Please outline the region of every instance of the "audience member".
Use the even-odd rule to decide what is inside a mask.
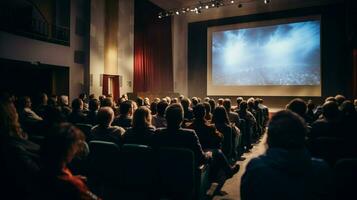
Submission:
[[[235,111],[234,113],[231,109],[231,100],[227,98],[226,98],[223,103],[223,107],[224,107],[228,115],[229,119],[230,122],[235,124],[238,127],[240,125],[240,121],[239,116]]]
[[[122,127],[116,126],[112,126],[112,124],[114,117],[114,113],[111,107],[103,107],[101,108],[100,108],[97,115],[97,119],[98,125],[97,125],[92,128],[91,132],[93,136],[93,140],[97,140],[101,141],[112,142],[120,146],[122,145],[122,135],[123,135],[125,131]]]
[[[203,104],[205,108],[206,113],[205,116],[205,120],[208,122],[210,122],[212,119],[211,107],[209,103],[207,102],[209,101],[205,101]]]
[[[68,117],[68,121],[74,124],[79,123],[85,123],[86,121],[86,116],[83,111],[83,101],[81,99],[77,98],[72,101],[72,112]]]
[[[90,99],[89,102],[89,110],[87,114],[87,118],[86,123],[93,125],[96,125],[97,123],[97,117],[98,111],[100,107],[99,102],[97,99]]]
[[[210,105],[210,109],[212,115],[216,107],[216,103],[214,99],[213,98],[209,100],[208,102]]]
[[[122,127],[125,129],[127,129],[131,127],[132,125],[132,115],[134,111],[133,104],[133,102],[129,100],[122,103],[119,108],[119,116],[113,120],[113,125]]]
[[[152,125],[156,127],[156,128],[160,128],[168,126],[167,125],[167,124],[165,116],[165,111],[168,106],[168,103],[165,101],[160,101],[157,105],[157,114],[153,116],[152,123]]]
[[[312,159],[305,147],[305,137],[307,130],[303,120],[299,115],[287,110],[277,112],[272,118],[269,124],[267,135],[267,142],[268,148],[265,154],[251,160],[247,166],[241,182],[241,196],[242,200],[267,199],[327,199],[331,198],[331,174],[327,164],[322,160]]]
[[[73,110],[69,107],[69,103],[68,96],[64,95],[61,95],[58,101],[58,106],[61,111],[61,112],[66,119],[68,118],[72,111]]]
[[[145,106],[141,106],[134,112],[133,119],[133,126],[127,130],[123,136],[123,142],[127,144],[139,144],[152,146],[154,141],[155,127],[154,128],[151,124],[152,115],[151,117],[150,110]]]
[[[190,103],[189,99],[185,98],[183,98],[180,103],[181,103],[183,109],[184,115],[184,123],[188,121],[191,121],[193,118],[193,112],[191,108],[190,107]]]
[[[86,178],[79,175],[73,175],[69,168],[67,166],[77,154],[79,154],[84,147],[85,138],[82,132],[69,123],[63,123],[53,129],[52,133],[45,140],[41,151],[42,169],[40,179],[40,186],[37,199],[52,199],[56,200],[71,199],[83,200],[98,199],[98,197],[91,193],[86,185]]]

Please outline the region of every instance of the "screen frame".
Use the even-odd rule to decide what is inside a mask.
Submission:
[[[322,93],[322,86],[323,82],[322,75],[322,45],[321,19],[321,15],[310,15],[308,16],[276,19],[272,20],[266,20],[242,23],[238,23],[226,25],[208,27],[207,32],[207,96],[233,96],[237,95],[246,96],[304,96],[321,97]],[[260,85],[252,86],[237,86],[213,85],[212,76],[212,34],[213,32],[248,28],[252,28],[268,26],[272,26],[281,24],[285,24],[299,22],[309,21],[319,20],[320,24],[320,85],[276,85],[258,86]]]

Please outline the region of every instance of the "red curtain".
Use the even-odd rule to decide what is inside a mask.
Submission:
[[[134,36],[134,92],[173,92],[173,75],[172,52],[171,18],[169,17],[160,19],[157,17],[159,12],[162,12],[163,10],[150,2],[146,0],[135,0],[135,13]]]
[[[103,74],[102,85],[102,94],[108,96],[106,95],[110,94],[114,97],[113,98],[115,101],[119,99],[120,93],[119,76],[117,75],[113,75]],[[109,91],[109,79],[111,82],[111,91]]]

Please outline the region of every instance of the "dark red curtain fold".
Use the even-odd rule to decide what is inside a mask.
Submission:
[[[162,9],[146,0],[135,0],[135,13],[134,36],[134,92],[173,92],[173,75],[172,52],[171,17],[160,19],[157,17],[159,12],[163,11]]]

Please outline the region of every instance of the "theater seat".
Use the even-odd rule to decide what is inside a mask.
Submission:
[[[122,195],[128,196],[128,199],[155,199],[154,197],[156,193],[155,189],[159,189],[156,184],[157,176],[157,165],[156,158],[153,151],[151,147],[145,145],[129,144],[124,144],[121,151],[122,165],[122,188],[125,193],[127,193]]]
[[[86,141],[88,142],[93,139],[92,138],[91,130],[93,126],[89,124],[78,123],[74,125],[81,130],[85,135],[86,137]]]
[[[191,150],[182,148],[160,148],[158,154],[159,152],[159,178],[161,191],[164,197],[171,199],[203,199],[206,191],[209,185],[208,176],[208,168],[201,166],[198,170],[195,166],[194,154]]]
[[[121,171],[120,148],[115,144],[110,142],[98,141],[90,141],[89,146],[90,152],[88,158],[88,183],[93,192],[104,199],[113,199],[112,196],[116,194],[116,188],[120,186],[121,182]]]
[[[335,173],[336,177],[335,181],[337,192],[336,190],[337,198],[335,199],[350,199],[356,196],[357,184],[357,158],[350,158],[348,159],[342,159],[337,162],[335,166]]]

